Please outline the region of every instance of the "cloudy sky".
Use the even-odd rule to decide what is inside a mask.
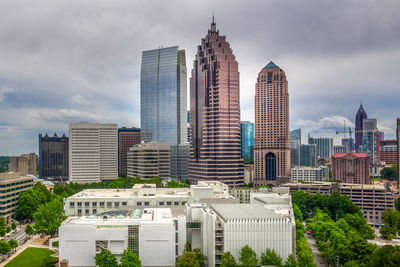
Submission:
[[[241,86],[241,119],[254,121],[254,85],[257,74],[262,67],[272,60],[286,72],[289,81],[290,95],[290,121],[292,130],[301,126],[304,137],[309,131],[313,135],[335,137],[335,131],[343,127],[343,120],[351,127],[361,99],[369,117],[377,118],[380,129],[384,131],[387,138],[394,137],[395,118],[400,115],[400,15],[400,1],[339,0],[289,1],[274,0],[254,1],[165,1],[100,0],[88,1],[27,1],[1,0],[0,5],[0,155],[16,155],[22,153],[38,151],[38,133],[65,133],[70,121],[110,122],[117,123],[121,126],[140,126],[139,101],[140,69],[141,51],[150,49],[177,45],[186,50],[188,73],[191,69],[196,47],[207,32],[213,11],[219,32],[227,36],[239,63]]]

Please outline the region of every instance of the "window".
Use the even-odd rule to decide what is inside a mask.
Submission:
[[[137,206],[141,206],[142,204],[142,202],[137,202]]]
[[[107,207],[112,207],[112,202],[107,202]]]
[[[172,202],[167,202],[167,205],[170,206],[172,205]]]
[[[81,207],[82,206],[82,202],[77,202],[78,207]]]
[[[74,202],[70,202],[70,207],[74,207],[75,205],[74,206],[75,203]]]
[[[127,206],[127,202],[122,202],[122,204],[121,202],[122,206]]]
[[[85,214],[89,214],[89,209],[85,209]]]
[[[176,200],[174,203],[175,206],[178,206],[179,204],[178,200],[177,202]]]
[[[94,208],[92,213],[95,214],[97,213],[97,210],[95,209]]]
[[[182,205],[185,205],[186,203],[186,201],[182,201]]]
[[[92,202],[92,206],[97,206],[97,202]]]
[[[104,202],[100,202],[100,207],[104,207]]]
[[[119,207],[119,202],[114,202],[114,206],[117,207]]]
[[[90,205],[90,203],[89,202],[85,202],[85,205],[86,207]]]
[[[80,209],[78,209],[78,214],[82,214],[82,210]]]
[[[149,206],[149,202],[144,202],[145,207],[146,206]]]
[[[161,206],[165,205],[164,204],[164,201],[160,201],[159,204]]]

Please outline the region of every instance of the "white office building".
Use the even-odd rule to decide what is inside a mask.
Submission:
[[[290,195],[280,196],[280,194],[257,193],[253,196],[252,194],[250,204],[212,204],[208,205],[198,204],[187,204],[187,240],[191,243],[192,247],[200,247],[207,258],[208,266],[213,266],[220,264],[221,256],[224,252],[230,251],[237,261],[238,261],[242,246],[248,245],[257,253],[258,257],[268,249],[274,249],[285,261],[289,255],[295,255],[295,224]]]
[[[132,209],[155,208],[170,208],[174,216],[185,215],[185,203],[239,203],[239,200],[229,195],[228,189],[227,185],[217,181],[201,181],[196,185],[191,185],[190,188],[156,188],[155,184],[136,184],[130,189],[87,189],[67,198],[64,205],[65,214],[68,216],[75,216],[99,214],[108,211]]]
[[[175,266],[175,257],[183,252],[186,239],[185,216],[173,219],[170,209],[164,208],[162,209],[127,210],[118,212],[104,214],[100,216],[70,217],[63,222],[59,229],[59,256],[60,260],[67,260],[70,266],[95,266],[95,255],[100,252],[102,248],[110,250],[119,259],[123,251],[129,247],[140,257],[143,266]]]
[[[328,166],[311,167],[301,166],[302,167],[297,166],[297,167],[291,169],[291,176],[292,182],[299,182],[299,180],[302,180],[303,182],[310,183],[318,181],[324,181],[329,179],[329,170]]]
[[[118,129],[117,124],[107,124],[80,122],[78,123],[70,123],[69,128],[69,181],[77,183],[90,183],[108,180],[112,180],[118,178]]]

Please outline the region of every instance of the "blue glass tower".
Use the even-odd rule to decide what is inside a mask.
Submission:
[[[185,50],[178,50],[177,46],[172,47],[162,48],[143,52],[142,56],[141,73],[141,140],[147,142],[151,141],[156,142],[168,142],[172,145],[179,145],[187,142],[187,78],[185,56]]]
[[[254,123],[248,122],[249,121],[244,121],[240,123],[241,133],[241,158],[252,161],[254,158]]]

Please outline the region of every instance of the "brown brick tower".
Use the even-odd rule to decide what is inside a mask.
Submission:
[[[190,81],[190,113],[191,117],[190,124],[192,134],[189,165],[189,179],[192,184],[200,180],[217,180],[225,183],[232,187],[243,185],[244,173],[243,161],[241,157],[240,134],[240,97],[238,64],[225,36],[220,36],[213,18],[211,29],[198,47]]]
[[[290,153],[289,130],[289,104],[288,83],[284,71],[271,61],[259,72],[255,88],[255,129],[254,152],[255,174],[255,185],[278,185],[284,182],[290,181]]]

